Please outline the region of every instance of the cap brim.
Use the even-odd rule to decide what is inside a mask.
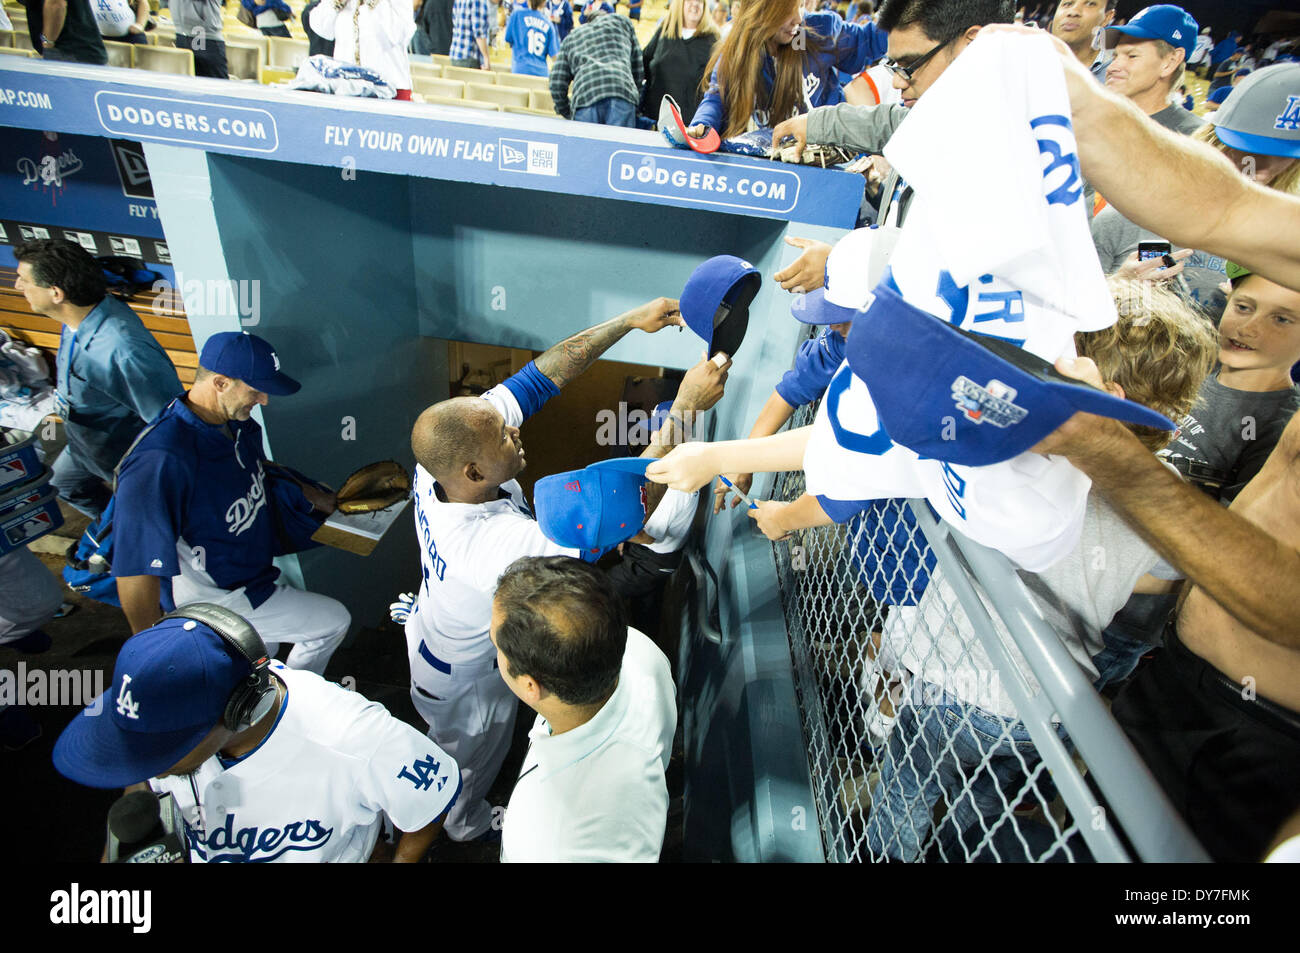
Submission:
[[[670,120],[678,135],[669,137],[674,144],[678,143],[679,139],[696,152],[707,154],[715,153],[720,146],[721,141],[717,130],[706,126],[706,134],[699,138],[690,135],[676,102],[666,94],[661,103],[660,122],[662,128],[666,119]]]
[[[652,458],[639,457],[620,457],[608,459],[591,464],[587,469],[605,469],[616,470],[635,474],[644,477],[648,466],[653,462]]]
[[[1296,158],[1300,158],[1300,140],[1282,140],[1269,137],[1243,133],[1228,129],[1216,124],[1214,130],[1216,137],[1225,145],[1238,151],[1262,155]],[[1214,117],[1218,112],[1211,114],[1211,123]]]
[[[53,761],[58,772],[73,781],[93,788],[119,788],[142,782],[157,776],[177,763],[196,748],[212,729],[212,725],[163,733],[140,733],[123,731],[115,724],[110,710],[113,703],[110,688],[68,725],[54,746]]]
[[[791,304],[790,312],[795,319],[803,323],[813,325],[827,325],[851,322],[858,313],[857,309],[841,306],[825,300],[825,288],[820,288],[797,297]]]
[[[297,393],[301,388],[301,383],[283,373],[277,373],[275,377],[269,379],[257,381],[243,381],[249,386],[257,390],[272,396],[287,396]]]

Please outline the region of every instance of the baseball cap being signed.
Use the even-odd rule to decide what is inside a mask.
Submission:
[[[252,672],[250,662],[202,622],[185,618],[166,619],[127,640],[116,659],[112,685],[68,725],[54,746],[53,759],[56,770],[69,779],[97,789],[123,787],[158,776],[193,751],[220,721],[233,691]]]
[[[1030,449],[1079,410],[1168,431],[1175,425],[1159,413],[1060,374],[1051,364],[1008,342],[964,331],[915,307],[884,285],[878,287],[870,305],[855,318],[845,352],[852,372],[867,384],[881,426],[893,441],[926,457],[966,466],[984,466],[1008,460]]]
[[[709,259],[697,267],[688,279],[680,297],[680,311],[687,325],[707,343],[710,358],[720,351],[732,359],[744,338],[748,323],[749,307],[761,287],[761,275],[750,263],[734,256],[720,255]]]
[[[1194,51],[1199,28],[1195,19],[1178,5],[1161,4],[1146,7],[1130,19],[1127,25],[1111,27],[1106,30],[1106,46],[1113,49],[1122,36],[1148,40],[1161,40],[1176,48],[1184,49],[1184,61],[1190,58]]]
[[[209,337],[202,349],[199,360],[200,366],[210,371],[242,381],[254,389],[270,395],[281,396],[295,394],[302,384],[280,371],[280,360],[271,345],[263,339],[247,332],[220,332]]]
[[[534,487],[534,500],[538,524],[546,536],[559,545],[579,550],[585,561],[593,562],[611,548],[639,533],[646,521],[645,472],[650,460],[646,458],[615,458],[580,469],[541,478]]]

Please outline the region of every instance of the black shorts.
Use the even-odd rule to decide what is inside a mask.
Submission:
[[[1300,808],[1300,714],[1261,697],[1243,698],[1244,688],[1183,646],[1171,621],[1166,630],[1166,646],[1117,697],[1111,711],[1195,835],[1216,861],[1259,862],[1283,823]]]

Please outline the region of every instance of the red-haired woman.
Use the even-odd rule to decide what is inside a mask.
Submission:
[[[834,12],[802,14],[799,0],[746,0],[731,30],[710,59],[710,86],[691,122],[693,135],[703,135],[709,126],[726,139],[747,131],[751,118],[758,127],[772,127],[783,120],[817,106],[838,104],[844,100],[837,72],[856,74],[886,53],[887,35],[873,24],[847,24]]]

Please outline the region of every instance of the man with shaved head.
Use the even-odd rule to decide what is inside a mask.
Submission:
[[[406,623],[414,705],[430,725],[429,734],[461,768],[463,791],[447,817],[445,829],[452,840],[470,840],[499,831],[485,797],[509,748],[518,700],[501,679],[489,633],[496,581],[511,563],[524,556],[579,555],[543,535],[515,478],[526,466],[519,425],[631,330],[651,333],[683,323],[676,300],[660,298],[560,342],[504,382],[480,397],[456,397],[428,407],[418,418],[412,433],[412,449],[417,461],[414,490],[414,512],[421,549],[423,577],[419,595]],[[678,392],[670,421],[646,453],[661,456],[672,440],[664,436],[693,412],[708,409],[720,399],[728,365],[704,361],[689,371]]]

